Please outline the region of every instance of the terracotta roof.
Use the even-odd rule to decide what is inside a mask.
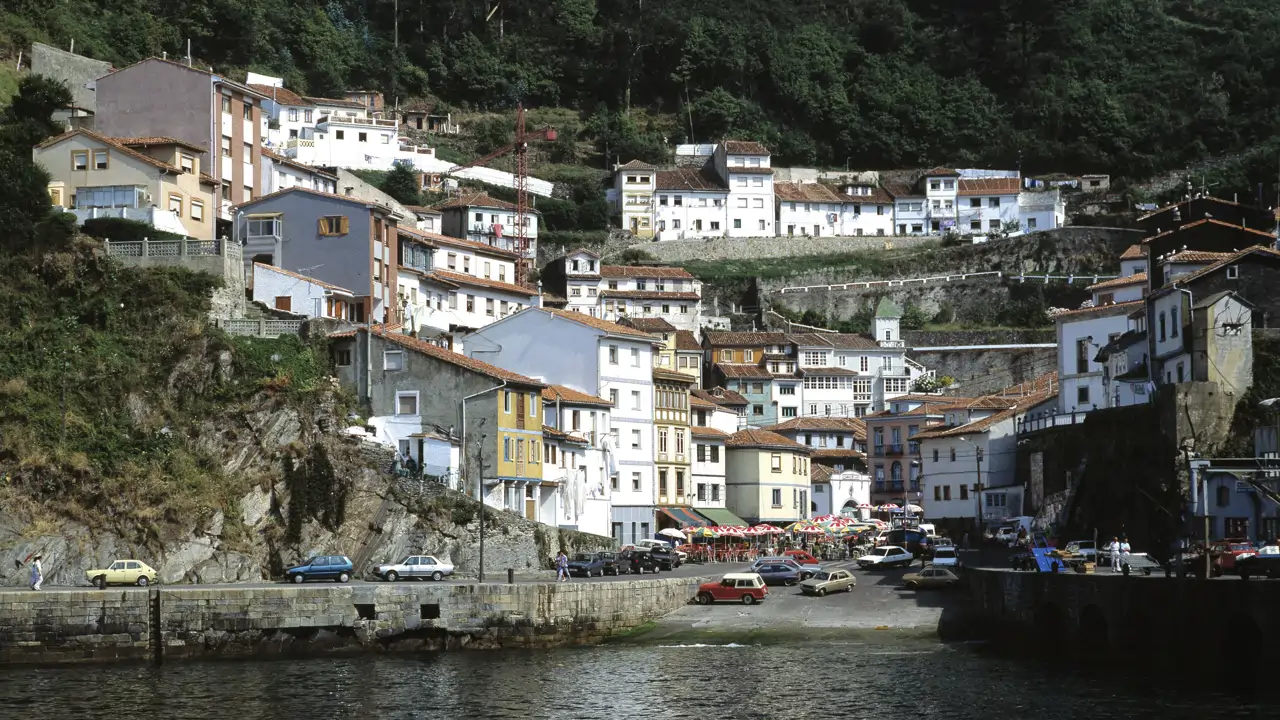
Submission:
[[[704,331],[704,341],[713,347],[742,346],[750,347],[759,346],[786,345],[791,341],[786,333],[772,332],[740,332]]]
[[[872,349],[880,347],[877,341],[869,336],[855,333],[813,333],[793,333],[788,337],[792,342],[802,347],[828,347],[836,349]]]
[[[1146,258],[1146,254],[1141,244],[1129,246],[1120,256],[1119,260],[1140,260]]]
[[[812,450],[806,446],[788,439],[776,433],[759,429],[745,429],[735,433],[726,440],[726,446],[730,448],[743,448],[778,449],[803,453],[808,456]]]
[[[806,183],[780,182],[774,184],[775,198],[780,201],[797,202],[842,203],[848,201],[847,198],[826,185],[819,183]]]
[[[441,214],[440,211],[430,207],[419,205],[404,205],[405,208],[416,214]]]
[[[846,204],[893,204],[893,198],[885,188],[881,187],[871,187],[871,194],[867,195],[859,195],[841,194],[842,202]],[[865,187],[865,185],[860,185],[860,187]]]
[[[1245,233],[1249,233],[1267,239],[1268,244],[1275,242],[1275,235],[1252,228],[1247,228],[1211,218],[1205,218],[1185,224],[1177,228],[1159,233],[1143,240],[1143,244],[1189,229],[1210,224],[1231,229]]]
[[[718,406],[745,406],[749,404],[747,400],[741,395],[735,391],[729,390],[718,386],[710,390],[694,389],[690,392],[702,399],[717,405]],[[720,394],[719,398],[716,393]]]
[[[692,384],[696,382],[696,378],[688,374],[660,368],[654,368],[652,371],[652,376],[655,381],[673,382],[683,384]]]
[[[117,137],[111,138],[118,144],[133,147],[141,147],[175,145],[193,150],[200,154],[207,152],[200,146],[177,139],[169,137],[159,136],[151,136],[149,137]]]
[[[604,290],[600,292],[600,297],[607,297],[640,300],[654,300],[695,301],[701,299],[697,292],[676,292],[649,290]]]
[[[545,401],[550,403],[559,402],[570,404],[612,407],[611,401],[562,385],[550,385],[542,391],[542,396]]]
[[[811,456],[815,461],[822,460],[831,460],[845,458],[851,458],[858,459],[865,458],[865,454],[851,447],[836,448],[830,448],[814,449]]]
[[[326,337],[331,338],[350,338],[355,337],[358,332],[366,328],[363,326],[354,326],[344,330],[340,330],[329,333]],[[372,326],[376,333],[382,331],[391,332],[395,332],[399,330],[403,327],[402,323],[393,323],[391,324],[376,324]]]
[[[520,256],[516,253],[507,251],[485,243],[425,231],[402,225],[398,227],[398,231],[441,245],[470,250],[477,252],[504,259],[516,259]]]
[[[731,436],[729,434],[714,428],[702,426],[692,426],[689,431],[693,437],[699,437],[725,440]]]
[[[726,378],[743,379],[772,379],[772,374],[754,364],[742,364],[718,363],[713,366]]]
[[[234,205],[232,209],[246,208],[289,193],[300,192],[312,195],[377,209],[390,214],[395,214],[394,210],[384,205],[352,196],[343,195],[315,190],[301,186],[295,185],[261,196],[252,199],[238,205]]]
[[[726,170],[728,174],[753,174],[770,175],[774,173],[773,168],[767,167],[741,166],[728,166]]]
[[[450,364],[500,380],[540,388],[547,387],[542,382],[466,356],[413,337],[399,333],[384,330],[379,326],[374,326],[373,335]]]
[[[691,408],[713,409],[719,406],[697,395],[697,390],[693,389],[690,394],[689,403]]]
[[[654,334],[659,333],[672,333],[678,330],[669,322],[661,318],[639,318],[625,317],[619,320],[619,324],[639,330],[643,332]]]
[[[687,191],[723,191],[727,190],[718,177],[706,169],[680,168],[668,170],[658,170],[655,174],[656,189],[670,191],[682,190]]]
[[[542,308],[532,308],[534,310],[552,315],[614,335],[656,342],[660,342],[660,339],[646,333],[582,313],[574,311]]]
[[[1097,283],[1086,288],[1088,290],[1094,290],[1119,287],[1124,287],[1132,285],[1143,284],[1147,282],[1148,276],[1146,272],[1136,273],[1133,276],[1116,278]]]
[[[965,424],[956,426],[947,426],[926,430],[914,436],[914,440],[932,439],[961,436],[970,433],[983,432],[999,422],[1013,418],[1017,411],[1013,409],[1008,409]]]
[[[162,170],[175,174],[181,174],[185,172],[180,168],[147,155],[120,143],[114,138],[104,136],[92,131],[83,129],[76,129],[48,139],[38,144],[35,148],[45,148],[50,147],[72,137],[79,135],[89,138],[124,153],[130,157]]]
[[[217,179],[210,175],[206,173],[202,172],[200,175],[200,181],[203,183],[213,185],[221,185],[222,181]]]
[[[657,170],[656,166],[644,162],[637,159],[633,159],[616,167],[617,170]]]
[[[914,187],[906,183],[894,182],[886,182],[883,186],[887,193],[894,198],[924,198],[926,193],[916,191]]]
[[[822,483],[829,482],[834,470],[827,466],[815,463],[810,463],[810,478],[812,483]]]
[[[676,330],[676,351],[697,351],[701,352],[701,346],[692,332],[687,330]]]
[[[360,102],[344,99],[327,98],[311,96],[304,96],[303,99],[315,105],[323,105],[336,107],[340,107],[366,109],[366,105]]]
[[[281,105],[292,106],[310,106],[315,104],[309,100],[286,88],[260,84],[248,84],[249,87],[271,99]]]
[[[254,266],[258,267],[306,282],[340,293],[355,297],[354,293],[346,288],[322,281],[318,279],[272,265],[266,263],[254,262]]]
[[[489,196],[486,192],[470,192],[431,207],[432,209],[440,211],[447,209],[478,207],[497,208],[515,211],[515,204]]]
[[[989,178],[967,179],[961,178],[958,183],[957,196],[1003,195],[1018,194],[1021,188],[1019,178]]]
[[[542,427],[542,431],[544,438],[562,442],[567,442],[584,445],[590,444],[585,438],[573,435],[569,432],[563,431],[544,424]]]
[[[488,288],[526,297],[536,297],[538,294],[537,290],[517,285],[485,278],[481,278],[470,275],[442,270],[435,270],[426,276],[430,279],[437,279],[454,284]]]
[[[1216,252],[1192,250],[1183,250],[1167,254],[1158,260],[1161,264],[1170,263],[1213,263],[1230,256],[1234,254],[1229,252]]]
[[[861,419],[842,417],[802,417],[793,418],[778,424],[764,428],[773,432],[796,431],[827,431],[850,432],[857,438],[866,438],[866,425]]]
[[[1223,268],[1238,262],[1247,256],[1256,254],[1274,259],[1280,257],[1280,252],[1267,247],[1259,246],[1254,246],[1228,256],[1212,264],[1191,273],[1173,278],[1166,287],[1181,285],[1212,273]]]
[[[602,277],[619,278],[623,277],[640,278],[668,278],[695,279],[693,275],[683,268],[668,266],[642,266],[620,265],[600,265],[600,273]]]
[[[1243,204],[1238,202],[1227,200],[1210,195],[1206,195],[1190,200],[1183,200],[1160,207],[1136,219],[1139,222],[1146,220],[1171,210],[1176,207],[1187,205],[1194,200],[1215,202],[1220,204],[1241,207],[1248,207]]]
[[[337,177],[335,174],[329,173],[318,168],[304,164],[266,148],[262,148],[261,153],[275,162],[291,166],[316,175],[320,175],[336,181]]]
[[[960,173],[956,170],[943,167],[935,167],[922,173],[921,177],[937,177],[960,176]]]
[[[1085,315],[1092,313],[1107,314],[1114,314],[1115,311],[1127,312],[1144,303],[1143,299],[1125,302],[1077,309],[1060,313],[1054,316],[1054,320],[1070,317]]]
[[[742,155],[769,155],[770,151],[761,143],[754,141],[724,140],[723,143],[727,154]]]
[[[1000,410],[1012,408],[1018,406],[1018,399],[1014,398],[991,395],[944,406],[937,408],[940,411],[944,411],[962,409],[991,409]]]

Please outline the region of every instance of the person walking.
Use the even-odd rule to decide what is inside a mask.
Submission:
[[[42,559],[40,555],[36,555],[33,559],[30,570],[30,584],[33,591],[40,591],[44,578],[43,579]]]
[[[568,560],[567,555],[562,548],[559,552],[556,559],[557,579],[558,582],[567,582],[569,577],[568,572]]]
[[[1113,536],[1113,540],[1107,547],[1110,553],[1111,564],[1113,572],[1120,572],[1120,567],[1121,545],[1117,536]]]

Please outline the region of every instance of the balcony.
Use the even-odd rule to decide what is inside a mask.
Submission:
[[[909,377],[910,373],[909,368],[905,366],[898,366],[896,367],[883,367],[879,368],[877,374],[882,377]]]
[[[884,452],[880,454],[886,456],[902,456],[904,453],[903,443],[892,443],[887,445],[883,446]]]
[[[386,128],[396,128],[399,124],[394,120],[386,120],[382,119],[335,115],[331,116],[326,115],[319,118],[316,125],[322,125],[332,123],[336,124],[364,126]]]
[[[1031,418],[1025,418],[1017,423],[1016,435],[1023,435],[1051,428],[1083,423],[1088,414],[1087,412],[1071,412],[1073,413],[1057,414]]]

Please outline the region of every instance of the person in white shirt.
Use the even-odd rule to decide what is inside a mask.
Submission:
[[[1120,571],[1120,567],[1121,545],[1118,538],[1113,536],[1113,541],[1106,546],[1109,551],[1113,571],[1118,572]]]
[[[1122,565],[1126,565],[1129,564],[1129,558],[1131,551],[1131,546],[1127,539],[1127,537],[1122,539],[1120,547],[1121,561]]]

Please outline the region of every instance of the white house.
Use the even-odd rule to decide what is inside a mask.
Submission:
[[[699,331],[702,313],[701,282],[685,269],[676,267],[600,265],[600,317],[613,321],[623,317],[642,318],[663,318],[679,330]]]
[[[730,237],[765,237],[774,235],[774,200],[773,171],[770,164],[770,151],[759,142],[727,140],[717,146],[713,161],[718,174],[728,188],[725,234]]]
[[[656,228],[655,236],[658,240],[721,237],[726,235],[726,217],[725,208],[728,198],[728,189],[712,170],[705,169],[678,168],[670,170],[659,170],[655,172],[655,184],[656,204],[655,208]]]
[[[869,505],[871,496],[871,478],[866,473],[855,470],[835,471],[830,467],[815,463],[810,466],[812,490],[811,495],[811,512],[814,517],[830,514],[839,514],[864,517],[870,514],[858,509],[858,505]]]
[[[692,489],[691,506],[697,510],[708,508],[725,509],[725,441],[730,434],[712,427],[695,426],[690,429],[694,448],[692,471]]]
[[[553,385],[543,391],[544,411],[544,443],[557,448],[547,453],[543,468],[544,486],[550,481],[557,483],[559,491],[560,514],[551,524],[609,537],[611,531],[612,485],[616,484],[617,472],[611,472],[612,457],[607,455],[602,438],[611,436],[610,414],[612,407],[608,400],[581,392],[564,385]]]
[[[312,318],[328,318],[354,321],[360,301],[352,291],[305,275],[255,261],[253,265],[253,300],[274,309],[293,313]]]
[[[463,194],[432,208],[442,214],[441,232],[446,235],[488,245],[513,253],[519,253],[521,237],[526,241],[523,258],[528,262],[536,257],[539,218],[536,209],[530,208],[524,218],[523,230],[516,229],[516,204],[494,198],[483,192],[472,192]]]
[[[296,186],[321,192],[337,193],[337,176],[322,170],[305,165],[268,149],[262,149],[261,176],[262,195],[268,194]]]
[[[566,254],[560,261],[552,261],[562,263],[563,287],[555,288],[564,293],[566,304],[564,308],[597,317],[605,317],[600,294],[602,283],[600,258],[598,254],[586,249],[579,249]]]
[[[983,234],[999,232],[1006,223],[1018,223],[1021,227],[1018,202],[1021,183],[1019,178],[994,177],[996,178],[960,178],[955,198],[957,205],[957,230],[962,233]],[[942,202],[947,202],[944,195]]]
[[[548,383],[564,385],[584,393],[608,399],[612,408],[610,415],[610,435],[600,437],[601,449],[614,453],[612,464],[618,471],[611,481],[612,515],[610,535],[624,545],[653,535],[655,525],[653,367],[653,351],[662,341],[650,335],[577,312],[539,308],[529,308],[468,334],[464,339],[466,355],[506,368],[517,368]]]
[[[835,190],[822,183],[788,183],[775,184],[777,207],[776,227],[778,236],[798,236],[827,237],[843,234],[842,211],[844,199]]]
[[[868,182],[852,182],[842,185],[843,193],[840,222],[840,235],[849,236],[881,236],[892,235],[894,230],[894,200],[884,189]]]
[[[1030,232],[1047,230],[1066,226],[1065,202],[1058,187],[1046,189],[1031,189],[1020,192],[1017,197],[1018,217],[1022,230]]]
[[[1059,412],[1064,413],[1085,412],[1110,406],[1104,378],[1105,363],[1098,361],[1098,353],[1105,346],[1119,339],[1129,328],[1128,315],[1143,307],[1143,302],[1139,300],[1127,302],[1079,309],[1058,314],[1055,318],[1058,351],[1057,368],[1061,384],[1059,396]]]
[[[859,446],[865,446],[866,438],[866,425],[861,419],[848,417],[805,417],[789,420],[763,429],[774,432],[816,450],[850,450],[856,452]]]

